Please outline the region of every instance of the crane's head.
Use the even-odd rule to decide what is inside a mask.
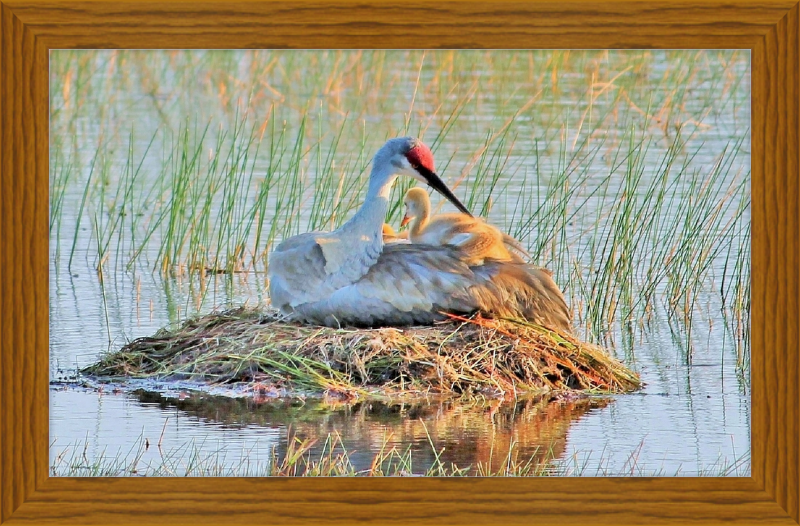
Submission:
[[[389,140],[377,153],[374,161],[375,165],[385,162],[392,164],[395,174],[409,176],[431,187],[444,196],[463,213],[472,216],[468,209],[464,206],[435,172],[433,156],[430,149],[419,139],[412,137],[402,137]]]

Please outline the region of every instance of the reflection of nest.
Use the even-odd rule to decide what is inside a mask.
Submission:
[[[336,329],[287,323],[278,320],[275,314],[242,308],[188,320],[175,330],[162,330],[152,337],[139,338],[83,371],[90,374],[104,376],[179,378],[219,383],[250,382],[291,389],[307,389],[350,396],[371,392],[385,394],[496,394],[554,390],[574,390],[624,392],[640,388],[639,377],[600,348],[525,322],[516,321],[460,318],[432,327],[365,329]]]
[[[153,392],[137,391],[136,395],[141,403],[160,405],[162,409],[175,407],[191,417],[235,428],[259,426],[288,429],[288,441],[299,440],[321,447],[326,443],[340,442],[339,446],[350,452],[357,469],[365,469],[373,460],[373,456],[355,454],[396,448],[400,453],[412,448],[415,467],[429,466],[438,461],[450,465],[490,468],[495,473],[509,463],[516,465],[530,463],[543,469],[554,459],[562,458],[566,449],[568,433],[571,425],[590,411],[606,407],[612,400],[606,397],[555,394],[506,400],[475,398],[468,400],[443,398],[400,402],[369,400],[356,401],[348,404],[330,402],[323,398],[308,398],[303,401],[287,398],[257,402],[253,399],[212,396],[202,393],[179,399],[167,398]],[[278,458],[285,458],[287,444],[281,440],[277,447]],[[318,458],[320,453],[316,449],[312,458]],[[471,470],[469,474],[481,474],[479,470]]]

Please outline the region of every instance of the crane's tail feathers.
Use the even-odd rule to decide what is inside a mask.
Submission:
[[[572,319],[571,312],[558,286],[553,280],[549,271],[529,265],[504,262],[488,262],[482,267],[492,273],[492,277],[471,289],[481,311],[503,317],[523,317],[530,321],[563,332],[572,333]]]

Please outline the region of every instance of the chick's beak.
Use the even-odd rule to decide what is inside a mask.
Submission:
[[[403,218],[400,224],[401,227],[405,227],[411,220],[411,219],[406,213]]]

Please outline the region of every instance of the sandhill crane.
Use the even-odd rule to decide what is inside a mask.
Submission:
[[[459,213],[439,214],[435,216],[430,215],[431,206],[428,193],[422,188],[416,187],[408,190],[404,198],[406,210],[401,226],[410,223],[409,238],[411,242],[417,244],[450,245],[459,247],[465,256],[465,261],[471,265],[482,264],[486,258],[523,263],[522,259],[514,253],[509,251],[509,248],[529,257],[524,248],[516,239],[502,232],[482,219]]]
[[[457,247],[393,243],[384,245],[382,231],[392,185],[399,175],[409,176],[429,185],[441,193],[463,213],[471,215],[435,173],[433,157],[428,147],[417,138],[403,137],[389,140],[374,156],[367,194],[361,208],[341,227],[331,232],[310,232],[286,239],[269,255],[269,287],[272,302],[288,319],[331,326],[363,326],[428,324],[445,317],[443,313],[468,313],[479,311],[496,316],[524,318],[563,331],[570,331],[570,313],[559,289],[547,273],[524,264],[489,260],[482,265],[468,265]]]

